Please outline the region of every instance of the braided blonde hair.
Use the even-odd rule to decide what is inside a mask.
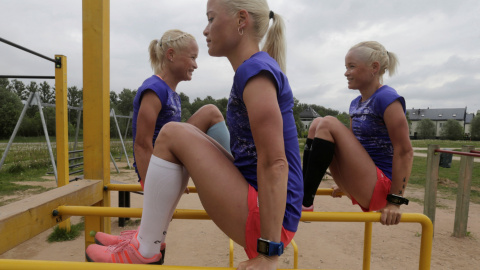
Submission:
[[[155,39],[151,41],[148,49],[150,57],[151,66],[155,74],[159,74],[164,67],[165,59],[165,53],[168,49],[172,48],[177,51],[179,51],[187,47],[191,40],[195,41],[195,38],[190,34],[177,29],[173,29],[165,32],[159,40]]]

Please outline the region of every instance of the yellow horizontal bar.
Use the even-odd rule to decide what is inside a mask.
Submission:
[[[104,207],[72,206],[60,206],[56,209],[60,215],[79,216],[97,216],[120,217],[141,217],[142,212],[142,208],[126,208]],[[420,223],[422,226],[422,231],[420,253],[420,269],[430,269],[433,233],[433,225],[430,219],[425,215],[417,213],[403,213],[400,222],[403,223]],[[302,212],[301,221],[319,221],[352,222],[380,222],[381,213],[375,212],[369,212],[365,213],[357,212]],[[172,218],[181,219],[210,219],[205,210],[196,210],[176,209]]]
[[[115,217],[132,217],[141,218],[142,214],[142,208],[130,208],[108,207],[82,206],[59,206],[56,210],[58,211],[58,215],[61,216],[65,215],[70,216],[92,216]],[[173,218],[180,219],[195,219],[208,220],[210,219],[207,213],[203,210],[198,210],[176,209],[174,213]]]
[[[107,184],[105,187],[110,191],[127,191],[134,192],[143,191],[140,184]],[[188,189],[190,193],[197,193],[196,187],[192,186],[189,186]]]
[[[110,191],[128,191],[132,192],[139,191],[143,191],[140,184],[107,184],[105,187]],[[316,195],[331,195],[333,191],[333,189],[325,188],[319,188],[316,193]],[[188,189],[190,193],[197,193],[197,190],[195,186],[189,186]],[[344,195],[344,194],[340,192],[339,195]]]
[[[157,266],[149,265],[141,265],[100,263],[82,262],[67,262],[53,261],[31,260],[22,260],[0,259],[0,270],[7,269],[11,270],[20,269],[30,269],[41,270],[62,269],[77,270],[92,269],[104,270],[117,269],[151,269],[174,270],[178,270],[182,269],[187,270],[233,270],[237,268],[225,267],[210,267],[188,266],[175,266],[161,265]],[[287,270],[285,269],[278,269],[281,270]]]

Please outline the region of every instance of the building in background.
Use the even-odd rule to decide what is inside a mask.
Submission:
[[[320,115],[314,110],[309,106],[305,109],[305,110],[301,112],[299,116],[305,130],[309,130],[308,129],[311,123],[315,118],[320,117]]]
[[[470,128],[471,122],[475,115],[474,113],[467,113],[467,107],[463,108],[453,108],[431,109],[430,108],[424,109],[407,109],[408,118],[410,121],[410,137],[414,139],[417,138],[417,134],[416,130],[419,122],[424,119],[428,119],[432,120],[435,124],[435,137],[439,138],[443,127],[446,122],[450,119],[458,121],[464,129],[465,136],[468,138],[470,137]]]

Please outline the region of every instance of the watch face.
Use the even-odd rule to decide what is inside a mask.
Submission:
[[[262,241],[258,241],[257,246],[258,251],[265,254],[268,254],[268,251],[269,247],[267,242]]]

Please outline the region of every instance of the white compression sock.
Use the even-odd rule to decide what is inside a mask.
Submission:
[[[171,210],[171,212],[169,216],[170,217],[169,220],[171,221],[174,212],[177,206],[180,199],[185,191],[186,188],[188,184],[189,177],[190,177],[188,172],[185,167],[183,167],[182,182],[182,187],[180,191],[179,192],[175,205]],[[164,243],[167,235],[166,233],[162,235],[162,237],[161,242]],[[168,229],[170,222],[168,222],[166,226],[165,231],[168,231]]]
[[[152,155],[148,168],[145,180],[144,203],[143,208],[142,219],[138,235],[138,240],[140,244],[139,251],[145,258],[149,258],[159,253],[162,241],[165,237],[167,229],[172,217],[173,212],[180,197],[184,190],[187,183],[184,179],[184,171],[183,166],[169,162]]]

